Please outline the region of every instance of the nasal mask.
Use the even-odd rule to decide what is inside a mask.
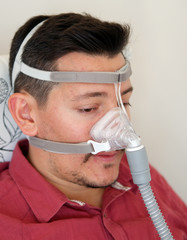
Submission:
[[[150,174],[149,165],[147,160],[147,156],[145,148],[142,144],[140,139],[135,132],[129,119],[121,98],[121,82],[128,80],[132,72],[131,69],[130,64],[126,59],[126,64],[122,68],[115,72],[71,72],[45,71],[31,67],[22,62],[22,54],[28,41],[43,23],[42,21],[30,31],[23,41],[17,53],[13,67],[12,78],[12,83],[13,87],[18,74],[21,72],[28,76],[44,81],[61,82],[101,83],[114,84],[118,107],[112,109],[108,112],[93,126],[90,132],[91,139],[87,142],[75,143],[68,143],[56,142],[35,137],[28,137],[30,144],[34,146],[45,150],[51,152],[63,154],[83,154],[90,153],[95,154],[102,152],[112,151],[125,149],[126,154],[129,165],[134,183],[138,185],[139,189],[151,218],[161,239],[173,239],[173,238],[156,202],[149,183],[151,179]]]

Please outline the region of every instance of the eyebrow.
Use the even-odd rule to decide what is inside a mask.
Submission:
[[[78,101],[92,97],[106,97],[107,95],[107,93],[105,92],[89,92],[81,95],[79,95],[72,99],[72,101]]]
[[[128,93],[133,91],[133,87],[132,86],[122,92],[121,94],[122,96],[127,94]]]
[[[79,95],[72,99],[72,101],[78,101],[83,100],[88,98],[99,97],[107,97],[107,93],[105,92],[89,92],[81,95]],[[122,96],[127,94],[128,93],[133,91],[133,87],[132,86],[122,92],[121,94]]]

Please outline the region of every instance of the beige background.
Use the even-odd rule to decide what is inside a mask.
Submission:
[[[88,0],[34,0],[30,1],[26,0],[0,0],[1,11],[0,18],[0,33],[1,39],[0,50],[0,54],[7,54],[9,50],[11,40],[16,29],[29,18],[34,15],[43,14],[54,14],[62,12],[88,12],[102,19],[130,23],[133,29],[132,37],[130,44],[133,50],[132,59],[133,75],[131,79],[135,90],[131,103],[133,107],[132,110],[132,120],[136,130],[140,135],[147,148],[150,163],[154,165],[166,178],[178,194],[187,202],[187,140],[187,51],[187,1],[185,0],[127,0],[96,0],[92,1]]]

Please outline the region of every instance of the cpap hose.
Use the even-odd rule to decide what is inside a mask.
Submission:
[[[91,130],[91,135],[93,139],[99,142],[108,142],[110,146],[110,151],[116,150],[125,149],[128,162],[132,176],[134,184],[138,186],[140,192],[143,199],[148,212],[161,240],[173,240],[172,235],[164,219],[154,196],[150,184],[151,178],[150,174],[150,170],[147,156],[145,148],[141,143],[140,139],[135,132],[129,119],[123,104],[121,97],[120,91],[121,83],[115,85],[116,96],[118,104],[118,107],[112,109],[102,118],[95,124]]]
[[[139,146],[140,147],[126,149],[126,154],[131,173],[132,175],[133,181],[138,187],[145,204],[146,207],[152,221],[158,233],[161,240],[172,240],[174,239],[168,227],[160,210],[158,205],[151,188],[150,183],[151,179],[150,174],[149,164],[148,164],[146,151],[144,146],[143,145]]]
[[[149,182],[148,184],[140,185],[138,185],[140,192],[144,201],[146,207],[150,216],[157,231],[161,239],[166,240],[168,240],[173,239],[173,238],[169,229],[163,217],[158,205],[156,201],[150,185]]]
[[[139,190],[144,202],[151,219],[156,229],[161,240],[174,240],[174,239],[166,223],[157,203],[150,185],[151,178],[147,155],[145,147],[141,144],[140,138],[135,137],[137,136],[133,129],[131,124],[129,120],[128,122],[128,117],[122,101],[120,92],[121,84],[120,82],[119,84],[115,84],[115,88],[118,104],[126,115],[127,119],[128,124],[129,123],[131,135],[134,135],[133,139],[136,139],[135,144],[133,141],[133,145],[137,145],[139,147],[134,147],[130,141],[127,145],[126,152],[126,154],[131,173],[133,178],[133,182],[138,186]]]

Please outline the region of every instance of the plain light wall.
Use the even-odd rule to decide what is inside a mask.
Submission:
[[[131,25],[133,30],[130,45],[132,48],[132,62],[133,74],[131,78],[134,88],[134,94],[131,101],[132,106],[132,121],[137,132],[141,137],[143,142],[147,149],[150,163],[160,171],[178,194],[187,202],[187,153],[186,149],[187,121],[187,69],[186,65],[187,53],[187,49],[186,45],[187,41],[187,16],[186,12],[187,8],[187,0],[159,0],[155,1],[151,0],[117,0],[113,1],[103,0],[96,0],[92,1],[86,0],[34,0],[30,1],[24,0],[19,0],[13,1],[11,0],[1,1],[0,30],[1,41],[0,48],[0,54],[7,54],[9,50],[11,40],[15,31],[28,19],[34,15],[43,14],[55,14],[63,12],[87,12],[102,19],[112,21],[117,21],[121,23],[127,22]]]

